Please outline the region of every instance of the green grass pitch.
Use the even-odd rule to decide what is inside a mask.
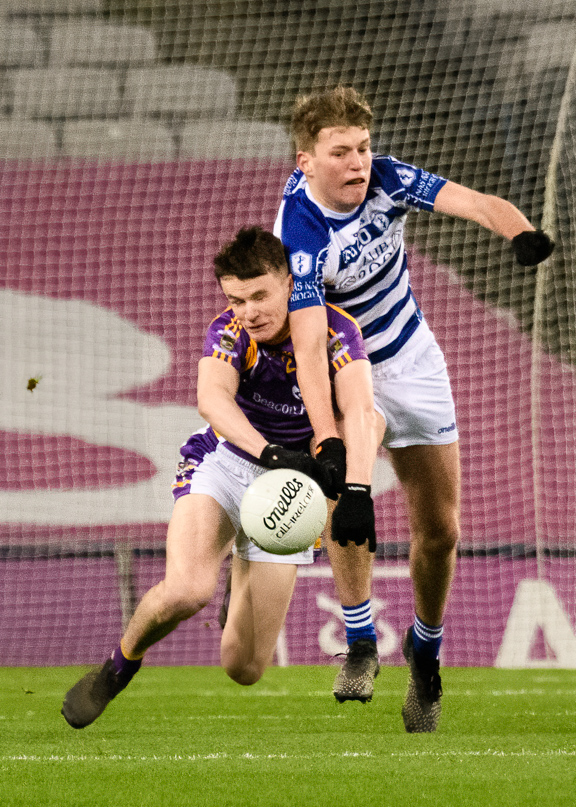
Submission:
[[[0,804],[4,807],[109,807],[261,807],[429,807],[572,806],[576,803],[576,672],[558,670],[443,669],[444,701],[440,728],[435,735],[406,735],[399,715],[407,680],[406,668],[382,668],[372,704],[337,703],[330,692],[336,667],[271,668],[256,686],[244,689],[228,680],[220,668],[145,668],[94,725],[76,732],[59,715],[63,695],[84,670],[77,668],[0,668]]]

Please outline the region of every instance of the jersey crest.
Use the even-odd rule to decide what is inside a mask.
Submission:
[[[298,251],[290,256],[290,261],[292,274],[298,277],[302,277],[310,273],[312,266],[312,256],[306,252]]]

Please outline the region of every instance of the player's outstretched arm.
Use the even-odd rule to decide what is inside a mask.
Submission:
[[[326,336],[328,332],[328,324],[325,306],[314,306],[291,312],[289,318],[297,371],[298,384],[315,436],[317,447],[317,459],[329,472],[331,479],[331,492],[336,493],[343,491],[346,471],[346,454],[343,442],[339,436],[334,415],[326,345]]]
[[[207,356],[199,360],[197,390],[199,414],[224,438],[255,457],[259,457],[267,444],[266,440],[252,425],[235,400],[240,378],[236,369],[218,358]]]
[[[339,428],[347,449],[346,482],[370,485],[379,441],[376,432],[377,425],[374,407],[371,365],[367,359],[351,361],[337,372],[334,379],[336,401],[340,415]]]
[[[198,409],[200,414],[212,427],[215,431],[227,440],[260,460],[263,466],[271,469],[278,468],[288,468],[306,473],[320,485],[326,494],[335,498],[331,490],[329,475],[317,461],[303,451],[295,451],[271,444],[255,429],[236,402],[235,397],[239,384],[239,374],[235,368],[215,357],[204,357],[199,361],[198,376]]]
[[[374,409],[371,368],[368,360],[357,360],[348,364],[337,373],[335,379],[336,399],[341,416],[340,427],[347,449],[347,464],[346,483],[332,517],[332,539],[344,547],[349,542],[359,545],[367,543],[369,551],[376,552],[376,542],[374,508],[371,492],[371,480],[378,445],[383,435],[377,435],[378,424]]]
[[[328,326],[326,310],[324,306],[314,306],[290,312],[289,318],[291,335],[294,348],[298,383],[302,396],[317,442],[338,435],[332,404],[328,359],[326,348],[326,337]]]
[[[554,244],[546,233],[535,228],[522,212],[508,201],[499,197],[480,193],[464,186],[449,181],[439,191],[434,204],[435,211],[473,221],[511,241],[514,252],[519,263],[526,266],[535,265],[546,259],[553,252]]]

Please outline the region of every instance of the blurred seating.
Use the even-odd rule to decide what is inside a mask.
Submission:
[[[180,157],[203,159],[261,158],[278,159],[291,158],[291,146],[290,139],[284,128],[277,124],[249,120],[229,119],[227,120],[216,120],[192,121],[185,124],[181,132]]]
[[[94,68],[68,67],[70,68],[18,69],[5,76],[5,82],[8,96],[11,100],[14,117],[49,118],[84,117],[88,118],[114,116],[119,112],[121,103],[119,74],[115,71]]]
[[[167,116],[225,117],[233,115],[237,102],[237,93],[236,84],[232,76],[224,71],[187,65],[178,65],[128,69],[126,78],[123,109],[125,114],[131,114],[136,117],[169,115]]]
[[[0,159],[37,159],[48,158],[57,156],[58,150],[54,130],[49,124],[38,121],[0,120]]]
[[[551,21],[533,25],[526,40],[524,50],[524,71],[530,73],[553,68],[569,67],[575,55],[576,47],[576,25],[558,21]]]
[[[81,14],[101,12],[104,8],[104,4],[103,0],[0,0],[0,16],[11,15],[51,15],[74,14]]]
[[[45,56],[43,42],[33,26],[22,22],[0,20],[0,67],[34,67],[42,65]]]
[[[169,129],[156,121],[121,120],[123,121],[83,121],[65,122],[62,132],[62,155],[77,158],[96,158],[106,160],[127,160],[158,161],[174,159],[176,155],[176,149],[174,139]]]
[[[83,65],[89,66],[104,65],[138,65],[153,64],[157,56],[156,42],[153,32],[147,27],[135,25],[117,25],[95,20],[69,19],[54,22],[50,30],[49,62],[50,66],[60,66]]]

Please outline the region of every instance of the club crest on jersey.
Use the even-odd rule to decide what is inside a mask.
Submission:
[[[383,213],[378,212],[373,218],[373,222],[376,227],[380,232],[384,232],[390,225],[390,219]]]
[[[331,356],[331,360],[335,361],[341,358],[346,353],[349,351],[349,345],[342,341],[345,337],[345,333],[341,332],[329,339],[328,346]]]
[[[302,251],[299,251],[290,256],[291,269],[294,276],[302,277],[310,273],[312,265],[312,256],[309,254]]]
[[[398,177],[402,183],[405,187],[409,187],[414,181],[416,177],[416,172],[412,169],[405,167],[396,169]]]
[[[236,342],[238,338],[238,334],[235,334],[227,330],[223,330],[225,331],[219,332],[221,336],[219,346],[220,350],[225,353],[232,353],[234,349]]]

